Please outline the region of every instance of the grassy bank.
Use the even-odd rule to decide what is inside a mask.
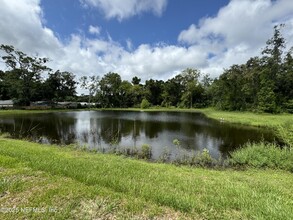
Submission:
[[[243,171],[228,170],[220,171],[199,168],[177,167],[173,165],[149,163],[111,155],[95,154],[54,146],[46,146],[19,140],[0,139],[0,219],[47,219],[51,218],[62,219],[92,219],[96,218],[107,219],[129,219],[133,218],[140,219],[158,218],[165,219],[293,219],[293,204],[292,193],[293,175],[285,171],[263,170],[250,169]]]
[[[212,108],[208,108],[204,109],[201,109],[195,110],[204,113],[207,117],[212,118],[218,120],[222,120],[231,123],[236,123],[248,125],[253,126],[267,127],[274,128],[278,127],[280,125],[286,125],[289,123],[293,123],[293,114],[289,114],[285,113],[281,114],[256,113],[250,112],[233,112],[216,110]]]
[[[10,115],[27,114],[36,114],[43,113],[60,112],[77,111],[85,111],[89,109],[51,109],[35,110],[26,110],[14,109],[10,109],[8,110],[0,110],[0,116]]]
[[[208,117],[216,120],[220,120],[224,122],[232,123],[236,123],[246,125],[262,127],[276,128],[277,126],[286,124],[293,123],[293,114],[284,113],[282,114],[257,113],[251,112],[240,112],[232,111],[234,112],[217,110],[213,108],[193,109],[168,108],[159,107],[157,108],[153,108],[146,109],[134,108],[118,108],[98,109],[101,110],[106,110],[129,111],[140,111],[153,112],[157,111],[170,112],[199,112],[204,114]]]

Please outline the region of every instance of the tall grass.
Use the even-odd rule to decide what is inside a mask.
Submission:
[[[280,147],[273,143],[267,143],[261,142],[259,143],[248,143],[241,148],[242,149],[237,150],[231,154],[231,158],[229,159],[229,163],[233,166],[239,167],[248,166],[258,168],[262,168],[281,169],[293,172],[293,151],[291,148],[287,147],[280,148]]]
[[[276,130],[276,133],[281,140],[292,150],[293,150],[293,121],[288,121],[282,125],[278,125],[275,130]]]

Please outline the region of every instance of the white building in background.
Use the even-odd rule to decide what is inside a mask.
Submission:
[[[12,108],[14,105],[13,100],[0,100],[0,108]]]

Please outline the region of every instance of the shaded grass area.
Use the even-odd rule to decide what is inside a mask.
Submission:
[[[46,219],[50,218],[63,219],[91,219],[95,218],[110,219],[148,219],[152,218],[156,219],[293,219],[293,202],[292,193],[293,175],[285,171],[249,169],[244,171],[237,171],[229,169],[220,171],[200,168],[180,167],[168,164],[162,164],[150,163],[112,155],[102,154],[96,154],[54,146],[46,146],[30,142],[0,138],[0,208],[6,208],[35,207],[44,208],[44,213],[32,212],[14,212],[0,213],[0,219],[18,219],[22,218],[37,219]]]

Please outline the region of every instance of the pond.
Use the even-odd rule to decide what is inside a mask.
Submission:
[[[277,138],[269,130],[232,124],[206,118],[202,113],[173,112],[114,111],[76,111],[72,112],[55,112],[49,113],[27,114],[8,115],[0,117],[0,132],[7,133],[16,138],[29,138],[35,141],[43,143],[69,145],[67,144],[77,143],[90,149],[94,149],[104,151],[110,151],[113,147],[122,148],[139,148],[144,144],[151,146],[153,159],[159,159],[162,154],[167,151],[172,161],[180,151],[191,153],[208,149],[213,158],[226,157],[228,153],[241,146],[248,141],[255,142],[262,140],[272,142]],[[172,141],[176,139],[180,142],[180,146],[175,145]]]

